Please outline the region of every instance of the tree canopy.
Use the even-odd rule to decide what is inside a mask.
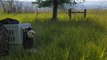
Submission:
[[[63,5],[65,3],[75,4],[75,2],[72,3],[71,1],[73,0],[44,0],[46,1],[42,0],[38,0],[38,2],[37,2],[40,8],[41,7],[49,7],[53,6],[53,11],[52,20],[55,20],[53,21],[57,20],[57,15],[58,7],[59,5]]]
[[[49,0],[43,1],[45,0],[40,0],[38,1],[39,7],[49,7],[53,5],[53,1],[55,0]],[[64,4],[65,3],[70,3],[72,1],[70,0],[57,0],[57,4],[60,5]]]

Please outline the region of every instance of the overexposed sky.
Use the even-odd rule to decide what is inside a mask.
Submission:
[[[85,0],[88,1],[107,1],[107,0]],[[37,1],[35,0],[18,0],[21,1]],[[76,0],[79,1],[84,1],[82,0]]]
[[[88,1],[107,1],[107,0],[85,0]]]

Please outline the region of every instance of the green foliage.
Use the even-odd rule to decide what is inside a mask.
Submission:
[[[52,6],[53,2],[53,0],[49,0],[43,1],[41,0],[41,2],[39,1],[38,3],[40,8],[41,7],[48,7]],[[70,0],[58,0],[58,5],[63,5],[65,3],[70,3]]]
[[[49,7],[53,4],[50,4],[53,2],[49,1],[41,1],[43,2],[39,3],[39,7]]]

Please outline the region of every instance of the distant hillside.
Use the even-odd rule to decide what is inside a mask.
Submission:
[[[104,1],[99,2],[97,1],[87,1],[89,2],[80,3],[73,6],[73,8],[78,9],[107,9],[107,0],[106,2]],[[36,10],[37,9],[36,5],[32,5],[32,2],[30,2],[20,1],[21,4],[22,2],[23,8],[24,9],[29,9]],[[38,8],[40,12],[41,11],[48,11],[52,9],[53,8]],[[72,8],[70,4],[65,4],[64,8],[65,7],[67,9]],[[0,10],[2,6],[0,2]]]
[[[87,1],[89,2],[85,2],[74,5],[73,8],[78,9],[107,9],[107,1],[99,1],[101,2],[95,1]],[[68,9],[72,7],[68,4],[66,4],[65,7],[66,8]]]

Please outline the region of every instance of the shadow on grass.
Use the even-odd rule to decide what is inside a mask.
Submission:
[[[60,40],[61,39],[63,38],[60,36],[64,35],[65,39],[64,37],[65,41],[67,39],[65,38],[70,39],[74,38],[75,41],[75,39],[78,40],[82,41],[79,39],[84,39],[92,41],[96,42],[94,41],[96,41],[100,38],[99,35],[100,37],[102,33],[102,36],[105,32],[105,26],[104,26],[101,24],[100,24],[93,19],[89,18],[81,18],[80,20],[76,20],[62,21],[52,22],[48,20],[49,21],[40,22],[42,21],[31,22],[34,30],[37,32],[35,44],[37,47],[45,46],[49,45],[54,42],[56,38]]]
[[[78,60],[83,59],[83,60],[87,59],[92,60],[104,59],[105,54],[101,54],[106,52],[103,52],[103,50],[106,46],[107,45],[103,43],[107,43],[105,39],[104,41],[103,39],[106,34],[106,30],[104,25],[103,24],[99,24],[98,22],[93,19],[89,18],[84,18],[86,19],[81,18],[80,20],[61,21],[56,22],[44,21],[45,22],[37,21],[32,23],[32,25],[34,29],[37,33],[35,41],[35,45],[38,50],[39,50],[38,54],[38,58],[36,59],[40,60],[44,59],[45,60],[49,59],[50,60]],[[101,55],[103,56],[101,57],[100,57]]]

